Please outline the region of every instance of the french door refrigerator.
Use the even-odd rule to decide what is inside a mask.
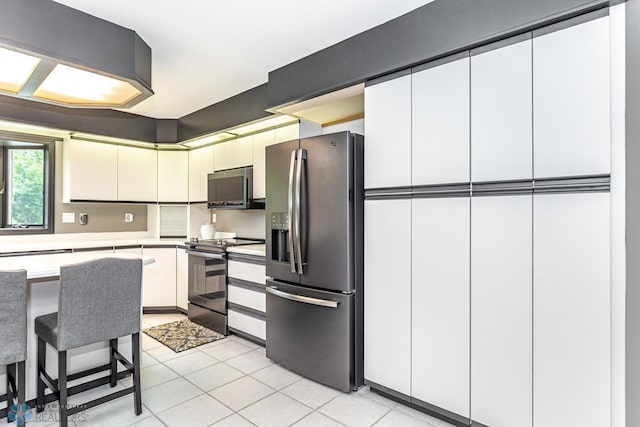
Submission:
[[[266,291],[266,353],[268,358],[301,375],[343,391],[355,390],[363,384],[363,213],[364,206],[363,159],[363,136],[342,132],[275,144],[266,148],[266,273],[268,277]]]

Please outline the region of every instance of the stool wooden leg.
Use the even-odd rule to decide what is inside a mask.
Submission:
[[[60,427],[68,427],[67,413],[68,411],[67,404],[67,351],[58,351],[58,378],[59,400],[59,423]]]
[[[142,412],[141,383],[140,378],[140,338],[139,333],[132,334],[132,352],[133,366],[134,370],[133,375],[134,396],[135,402],[135,414],[139,416]]]
[[[17,371],[18,371],[17,375],[18,397],[18,404],[25,404],[25,394],[26,396],[25,389],[25,361],[22,361],[17,364]]]
[[[46,343],[42,338],[38,337],[37,344],[37,388],[36,411],[39,413],[44,411],[45,401],[44,397],[46,385],[45,384],[41,377],[42,373],[46,371]]]
[[[110,386],[114,388],[117,384],[117,360],[115,356],[118,349],[118,339],[110,339]]]
[[[13,364],[6,365],[6,401],[7,411],[9,411],[9,408],[14,404],[15,400],[15,395],[14,390],[16,390],[16,385],[15,381],[16,375],[15,371],[16,365],[12,363]],[[10,422],[8,416],[7,418],[7,422]]]

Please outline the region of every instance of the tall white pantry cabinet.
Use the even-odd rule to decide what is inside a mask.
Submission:
[[[617,351],[611,337],[612,182],[617,170],[612,169],[612,76],[619,72],[615,59],[619,39],[610,35],[624,19],[624,4],[522,34],[367,83],[365,91],[365,123],[367,139],[365,162],[365,381],[374,389],[419,406],[437,416],[460,423],[498,427],[620,426],[613,408],[620,396],[613,389],[612,352]]]

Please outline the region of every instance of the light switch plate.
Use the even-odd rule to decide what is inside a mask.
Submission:
[[[124,217],[125,221],[125,223],[129,223],[133,222],[134,218],[133,213],[125,213]]]
[[[63,212],[62,215],[62,223],[74,223],[75,221],[75,213],[73,212]]]

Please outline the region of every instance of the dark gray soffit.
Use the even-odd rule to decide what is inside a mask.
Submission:
[[[373,28],[269,73],[268,100],[270,108],[289,103],[308,99],[390,73],[525,31],[572,16],[608,5],[609,1],[599,0],[437,0],[393,20]]]

